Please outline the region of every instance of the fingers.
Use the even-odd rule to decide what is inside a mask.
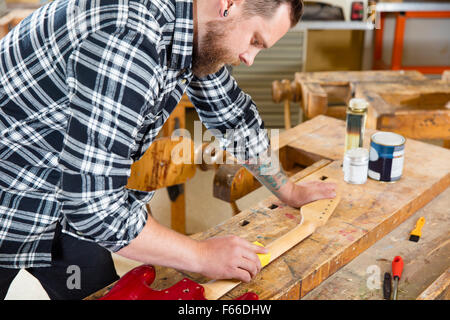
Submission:
[[[247,283],[251,281],[252,278],[250,273],[244,269],[236,268],[235,273],[235,274],[233,277],[233,278]]]
[[[336,197],[336,193],[337,185],[336,183],[322,183],[320,187],[322,191],[323,196],[327,198],[332,198]]]
[[[268,252],[267,248],[251,243],[244,239],[240,238],[238,240],[240,243],[242,249],[241,254],[241,259],[240,259],[237,267],[247,272],[247,275],[241,280],[247,282],[248,282],[258,274],[262,268],[260,260],[256,253],[264,254]],[[241,272],[239,272],[240,275],[245,275]]]
[[[332,198],[336,197],[336,194],[337,184],[333,182],[311,181],[307,182],[305,182],[303,186],[309,189],[309,193],[315,195],[316,200],[326,198]]]
[[[297,208],[314,201],[324,199],[334,199],[337,195],[337,184],[333,182],[313,181],[309,181],[305,182],[301,182],[296,184],[290,198],[285,202],[289,205]]]
[[[256,263],[254,260],[250,260],[244,257],[240,260],[240,263],[237,269],[238,271],[241,270],[245,271],[246,273],[247,274],[243,273],[244,277],[242,281],[248,282],[255,277],[260,270],[261,266],[260,267],[259,259]]]
[[[268,253],[268,249],[262,246],[257,245],[253,243],[251,243],[243,239],[242,239],[245,243],[247,248],[252,251],[252,252],[257,253],[263,254]]]
[[[266,248],[253,244],[242,238],[235,236],[225,236],[207,239],[201,243],[203,247],[201,256],[206,258],[202,259],[202,274],[213,279],[237,279],[241,281],[248,282],[258,274],[262,268],[260,259],[257,254],[264,254],[268,252]]]

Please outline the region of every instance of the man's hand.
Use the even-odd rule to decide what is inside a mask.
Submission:
[[[319,181],[309,181],[307,182],[303,182],[296,184],[289,182],[287,183],[285,188],[280,192],[280,200],[292,207],[298,208],[306,204],[317,200],[324,199],[330,199],[336,197],[336,183],[327,183]]]
[[[237,236],[225,236],[210,238],[199,243],[201,255],[200,262],[201,268],[200,273],[212,279],[237,279],[248,283],[261,269],[261,263],[256,253],[267,253],[267,249],[263,247],[253,244]]]
[[[260,182],[282,201],[288,205],[297,208],[303,205],[316,200],[334,198],[336,195],[336,183],[328,183],[319,181],[303,182],[296,184],[289,180],[289,179],[283,171],[280,164],[278,162],[276,173],[266,174],[266,172],[271,172],[266,168],[270,168],[271,165],[248,164],[244,164],[244,167],[248,169],[257,179]]]

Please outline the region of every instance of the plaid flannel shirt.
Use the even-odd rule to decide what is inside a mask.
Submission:
[[[56,0],[42,7],[25,19],[4,38],[0,41],[0,266],[12,268],[47,266],[51,264],[51,247],[56,225],[60,222],[64,232],[85,240],[93,241],[112,251],[118,251],[136,237],[145,225],[147,214],[144,206],[154,194],[125,188],[132,163],[140,158],[154,139],[186,90],[205,126],[210,129],[217,129],[223,147],[235,146],[233,152],[236,157],[248,159],[256,157],[268,148],[269,142],[266,134],[252,135],[250,131],[262,132],[263,124],[250,97],[241,91],[225,67],[213,75],[199,79],[193,76],[191,69],[193,40],[192,0]],[[234,135],[227,134],[227,129],[235,129]]]

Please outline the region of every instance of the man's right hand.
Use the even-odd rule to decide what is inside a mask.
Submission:
[[[230,236],[213,237],[199,242],[200,254],[199,260],[200,266],[200,273],[211,279],[237,279],[248,283],[261,269],[261,264],[259,259],[257,253],[263,254],[268,252],[266,248],[253,244],[242,238],[230,235]]]

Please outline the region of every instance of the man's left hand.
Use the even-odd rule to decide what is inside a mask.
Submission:
[[[289,181],[284,188],[280,189],[280,200],[292,207],[298,208],[306,204],[317,200],[324,199],[331,199],[336,197],[336,187],[337,187],[335,183],[318,181],[310,181],[306,182],[301,182],[296,184]]]

